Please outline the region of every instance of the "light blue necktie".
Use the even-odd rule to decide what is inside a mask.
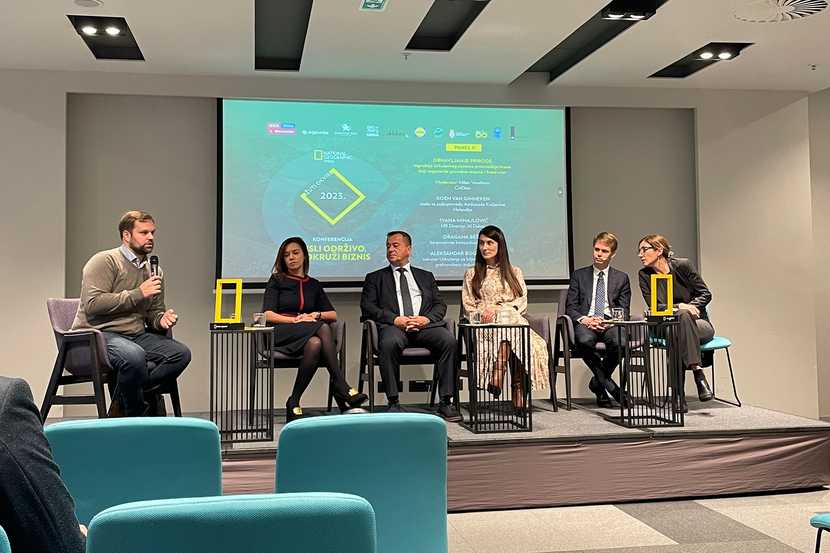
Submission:
[[[604,317],[605,297],[605,293],[604,272],[600,272],[597,278],[595,297],[595,304],[593,316],[598,317]]]

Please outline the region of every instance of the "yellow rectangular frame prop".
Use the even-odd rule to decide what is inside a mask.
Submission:
[[[219,323],[237,323],[241,322],[242,286],[242,279],[217,279],[216,283],[215,318],[214,322]],[[233,317],[228,318],[222,317],[222,307],[223,285],[234,285],[235,289],[235,296]]]
[[[664,316],[673,314],[673,278],[671,274],[651,274],[651,315],[656,316]],[[662,279],[667,281],[667,307],[665,311],[658,311],[657,288],[657,282]]]

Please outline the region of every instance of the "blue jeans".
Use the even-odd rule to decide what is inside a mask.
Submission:
[[[144,393],[151,393],[163,385],[176,379],[184,371],[191,359],[191,353],[188,347],[166,336],[150,333],[145,333],[135,336],[127,336],[109,332],[102,332],[107,348],[108,356],[111,364],[117,371],[117,380],[126,416],[142,416],[148,411],[148,405],[144,397]],[[152,371],[148,371],[147,362],[152,361],[156,366]]]

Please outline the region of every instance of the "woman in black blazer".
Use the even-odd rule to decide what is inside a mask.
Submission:
[[[711,300],[712,296],[701,276],[693,265],[688,259],[674,258],[669,244],[665,238],[659,235],[649,235],[640,240],[638,248],[638,256],[645,267],[639,271],[639,285],[647,306],[651,304],[651,274],[671,274],[673,278],[673,304],[678,308],[679,324],[679,344],[681,357],[684,367],[693,371],[700,401],[711,401],[714,396],[701,368],[701,360],[700,345],[711,341],[714,336],[714,329],[708,317],[706,307]],[[658,308],[664,311],[667,307],[666,288],[658,285],[657,294]]]

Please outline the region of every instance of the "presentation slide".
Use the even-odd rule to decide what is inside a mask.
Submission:
[[[446,106],[342,104],[302,102],[223,100],[221,118],[220,277],[242,278],[244,282],[265,282],[269,277],[280,243],[290,236],[301,236],[309,247],[311,275],[323,281],[360,282],[366,274],[387,264],[384,251],[387,231],[404,230],[413,237],[411,264],[433,272],[438,280],[459,280],[474,261],[478,232],[487,225],[496,225],[504,231],[513,264],[520,267],[528,281],[569,278],[568,253],[565,109],[540,109]]]

